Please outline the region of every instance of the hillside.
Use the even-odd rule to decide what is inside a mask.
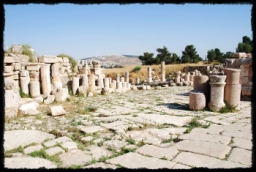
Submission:
[[[101,65],[106,67],[111,66],[120,65],[122,66],[137,65],[141,65],[141,60],[137,59],[139,58],[135,56],[134,57],[122,56],[118,56],[112,55],[110,56],[103,56],[87,58],[81,59],[82,60],[98,60],[103,64]]]

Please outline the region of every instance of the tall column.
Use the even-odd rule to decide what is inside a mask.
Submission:
[[[125,82],[129,83],[129,72],[127,70],[125,73]]]
[[[120,82],[125,82],[125,78],[123,77],[122,76]]]
[[[82,86],[86,86],[84,87],[88,88],[88,78],[87,74],[83,74],[82,77]]]
[[[98,85],[97,85],[101,90],[104,86],[103,81],[103,77],[100,75],[99,74],[98,81]]]
[[[117,88],[117,84],[116,80],[112,80],[113,86],[115,88]]]
[[[116,82],[120,82],[120,74],[116,74]]]
[[[224,101],[229,105],[234,106],[236,110],[240,110],[240,106],[241,88],[241,84],[239,84],[240,76],[241,69],[236,69],[226,68],[224,69],[224,73],[227,77],[226,80],[226,84],[224,88]]]
[[[138,76],[136,79],[136,85],[139,85],[140,83],[140,78]]]
[[[89,92],[94,92],[95,90],[95,75],[93,74],[89,74],[88,76],[88,80]]]
[[[165,63],[163,60],[161,63],[161,81],[164,82],[166,81],[165,76]]]
[[[192,87],[194,83],[194,80],[195,72],[191,72],[190,79]]]
[[[211,111],[212,110],[219,111],[221,108],[225,106],[224,99],[224,87],[226,83],[227,82],[224,82],[226,78],[226,75],[210,75],[210,82],[211,90],[210,103],[208,105]]]
[[[29,84],[30,80],[29,73],[27,70],[24,70],[20,72],[20,86],[23,93],[28,94],[29,94]]]
[[[204,93],[206,100],[206,104],[208,104],[210,100],[210,92],[209,77],[205,75],[200,75],[202,76],[197,75],[195,77],[194,75],[193,84],[193,89],[196,90],[202,91]]]
[[[117,89],[121,89],[122,87],[122,82],[116,82],[117,84]]]
[[[151,66],[149,66],[148,69],[148,82],[152,82],[152,75]]]
[[[72,80],[72,91],[73,95],[76,95],[79,87],[79,78],[77,77],[73,77]]]
[[[109,82],[109,78],[104,78],[104,86],[105,88],[109,88],[110,84]]]
[[[43,65],[45,66],[41,66],[41,79],[42,93],[45,97],[46,96],[50,95],[51,89],[50,73],[50,66],[48,65]]]

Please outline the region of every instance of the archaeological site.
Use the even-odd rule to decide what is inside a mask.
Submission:
[[[147,66],[146,81],[142,82],[139,77],[131,79],[131,71],[116,73],[114,77],[109,77],[105,74],[100,61],[92,60],[80,60],[73,66],[68,57],[53,56],[45,55],[37,57],[35,62],[29,62],[29,58],[22,54],[18,46],[4,56],[4,88],[5,92],[4,137],[4,167],[9,169],[22,168],[34,169],[43,168],[50,169],[54,168],[85,169],[95,168],[112,169],[124,168],[133,169],[172,169],[213,168],[252,168],[252,158],[251,100],[252,92],[252,58],[242,53],[235,53],[221,65],[214,65],[188,66],[183,70],[175,71],[170,79],[165,77],[170,74],[166,72],[167,66],[163,60],[160,65],[160,75],[156,76],[151,66]]]

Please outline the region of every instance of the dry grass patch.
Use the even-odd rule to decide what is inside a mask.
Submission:
[[[148,74],[148,73],[147,69],[149,65],[147,66],[139,66],[142,68],[138,71],[134,72],[131,71],[138,65],[133,65],[131,66],[126,66],[122,68],[116,68],[108,69],[104,69],[103,72],[106,76],[107,77],[111,77],[112,79],[116,79],[116,74],[120,74],[120,77],[124,76],[125,71],[129,71],[129,77],[133,84],[138,76],[139,79],[140,77],[140,81],[145,80],[147,80]],[[185,64],[169,64],[165,66],[165,71],[167,75],[168,75],[173,72],[179,71],[183,71],[184,67],[190,66],[194,66],[203,65],[200,63],[196,64],[192,64],[189,63]],[[155,74],[152,75],[152,77],[157,76],[160,78],[161,78],[161,65],[151,65],[152,72],[153,71],[155,71]]]

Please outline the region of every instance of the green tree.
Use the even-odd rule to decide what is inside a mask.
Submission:
[[[229,51],[227,52],[223,55],[224,60],[225,59],[228,58],[232,58],[233,53]]]
[[[223,59],[224,53],[223,53],[219,50],[221,49],[215,48],[215,52],[216,56],[215,60],[217,60],[219,62],[223,63],[224,61],[224,57]]]
[[[185,48],[184,52],[183,50],[182,53],[181,62],[184,63],[196,63],[200,61],[201,60],[202,60],[197,53],[196,48],[195,49],[194,45],[187,45]]]
[[[253,41],[247,36],[243,36],[242,41],[243,39],[242,43],[240,42],[238,43],[238,47],[236,48],[236,52],[241,52],[252,53],[253,49]]]
[[[150,65],[155,63],[155,58],[153,58],[154,54],[152,53],[145,52],[143,56],[139,56],[138,58],[142,61],[142,65]]]
[[[171,57],[171,63],[173,64],[177,64],[180,60],[179,56],[175,53],[173,53]]]
[[[207,56],[208,62],[213,62],[216,58],[216,54],[214,49],[209,50],[207,52]]]
[[[170,64],[171,62],[171,54],[168,50],[167,47],[164,46],[163,48],[158,48],[157,51],[158,53],[156,57],[157,61],[157,64],[162,63],[160,62],[165,61],[165,64]]]

